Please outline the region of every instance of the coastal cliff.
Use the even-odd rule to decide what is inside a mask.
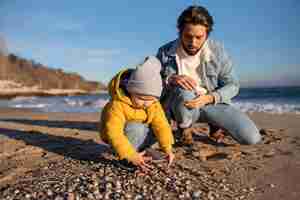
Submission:
[[[63,95],[72,95],[96,92],[97,91],[105,90],[106,86],[102,82],[90,81],[86,80],[81,76],[77,73],[65,72],[61,69],[57,68],[51,68],[47,66],[43,65],[32,60],[28,60],[17,56],[18,55],[10,54],[6,55],[0,52],[0,97],[9,98],[17,96],[40,96]]]

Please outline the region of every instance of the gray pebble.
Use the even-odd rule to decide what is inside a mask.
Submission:
[[[198,190],[199,191],[195,191],[192,193],[192,197],[197,199],[201,197],[202,191]]]

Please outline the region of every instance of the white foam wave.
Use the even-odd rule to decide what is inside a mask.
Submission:
[[[85,101],[72,99],[66,98],[62,101],[65,101],[63,102],[69,106],[75,107],[80,106],[80,107],[85,105]]]
[[[95,107],[103,108],[108,102],[108,100],[98,99],[100,100],[98,100],[94,102],[93,101],[93,105],[95,105]]]
[[[13,102],[24,101],[32,101],[38,98],[38,97],[33,96],[33,97],[20,96],[18,97],[14,97],[16,98],[12,99]]]
[[[44,108],[49,106],[49,104],[16,104],[11,107],[20,108]]]
[[[300,105],[290,104],[284,104],[266,103],[262,103],[244,102],[236,102],[232,104],[238,108],[242,111],[245,112],[263,112],[280,114],[287,113],[291,113],[300,114]]]
[[[69,106],[74,107],[88,107],[101,108],[105,106],[105,105],[108,101],[109,100],[99,99],[95,101],[91,101],[76,99],[71,99],[65,98],[63,102]]]

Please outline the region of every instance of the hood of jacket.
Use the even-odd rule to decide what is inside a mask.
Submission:
[[[120,87],[122,79],[121,78],[125,73],[129,73],[130,69],[125,69],[116,74],[110,82],[108,87],[109,89],[109,94],[113,100],[118,100],[130,105],[131,107],[133,104],[129,96],[127,96],[123,88]]]

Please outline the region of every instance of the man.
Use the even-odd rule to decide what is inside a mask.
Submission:
[[[214,24],[213,19],[205,7],[199,6],[190,6],[182,12],[177,21],[177,25],[179,38],[166,44],[159,48],[157,55],[162,64],[161,76],[164,82],[164,88],[161,100],[166,112],[167,116],[175,120],[181,129],[189,128],[194,122],[207,122],[210,126],[210,135],[217,137],[219,128],[226,130],[235,140],[242,144],[255,144],[261,140],[261,136],[255,124],[250,120],[248,116],[230,105],[231,99],[238,94],[239,88],[239,84],[234,76],[232,64],[222,45],[208,38]]]

